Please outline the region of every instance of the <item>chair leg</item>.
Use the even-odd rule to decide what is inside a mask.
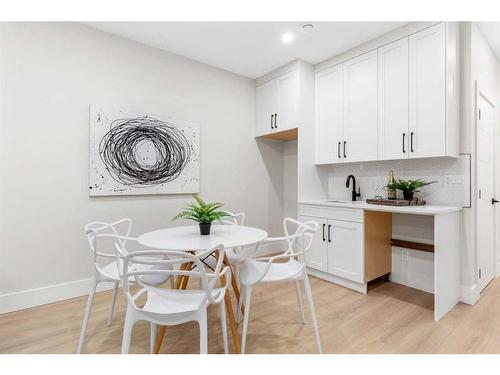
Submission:
[[[113,315],[115,307],[117,292],[119,284],[119,282],[117,281],[115,281],[112,295],[112,303],[108,319],[107,324],[108,327],[111,326],[112,320]]]
[[[122,345],[121,354],[127,354],[129,353],[131,338],[133,327],[137,319],[136,314],[135,316],[133,309],[132,311],[130,307],[127,307],[127,312],[125,318],[124,326],[123,331]]]
[[[301,294],[299,281],[297,281],[296,280],[295,285],[297,300],[300,312],[301,318],[303,325],[305,322],[304,312]]]
[[[150,325],[150,353],[153,354],[156,341],[157,338],[158,326],[157,324],[151,322]]]
[[[93,284],[89,292],[86,308],[84,315],[84,318],[82,326],[78,345],[77,350],[77,354],[81,353],[83,346],[87,328],[93,304],[94,297],[97,285],[100,281],[96,275],[93,280]]]
[[[250,306],[251,296],[251,287],[246,286],[244,294],[245,294],[245,305],[244,318],[243,327],[242,338],[241,353],[243,354],[245,353],[247,332],[249,319]]]
[[[316,338],[316,341],[319,353],[322,354],[322,348],[319,331],[315,310],[312,293],[310,286],[309,280],[307,274],[305,274],[303,280],[305,290],[307,297],[310,312],[311,320],[314,330]]]
[[[200,316],[198,321],[199,325],[200,335],[200,354],[208,354],[208,346],[207,317],[207,313],[206,308],[204,309],[202,308],[200,312]]]
[[[170,285],[171,289],[175,289],[176,287],[175,278],[174,276],[170,276]]]
[[[228,354],[229,350],[228,349],[228,342],[227,329],[226,314],[225,301],[223,298],[222,300],[219,305],[220,305],[221,325],[223,339],[224,351],[225,354]]]
[[[237,313],[236,320],[237,324],[240,324],[241,320],[241,312],[243,301],[245,297],[245,288],[242,288],[241,291],[240,297],[237,302]]]

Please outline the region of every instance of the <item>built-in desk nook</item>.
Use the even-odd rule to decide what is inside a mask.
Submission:
[[[312,275],[367,294],[369,282],[380,277],[387,277],[392,281],[434,293],[434,316],[436,321],[440,319],[459,302],[460,286],[460,207],[438,206],[388,206],[369,204],[362,202],[316,201],[300,201],[299,206],[299,215],[302,220],[313,219],[319,222],[319,229],[308,257],[308,272]],[[400,260],[408,257],[408,251],[416,253],[414,265]]]

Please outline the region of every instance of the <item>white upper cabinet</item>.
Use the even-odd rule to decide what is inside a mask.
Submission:
[[[409,117],[410,139],[410,157],[425,157],[442,156],[446,154],[446,24],[442,23],[409,36]]]
[[[311,66],[303,62],[296,62],[277,70],[264,77],[258,79],[256,87],[256,137],[267,136],[272,136],[278,133],[293,129],[299,128],[306,118],[305,113],[309,113],[309,118],[311,117],[312,105],[313,75]]]
[[[344,140],[342,146],[342,155],[348,162],[377,160],[377,99],[377,52],[376,50],[357,57],[348,61],[343,64],[344,80]]]
[[[378,156],[379,160],[400,159],[408,158],[409,152],[408,103],[408,38],[404,38],[382,47],[378,51]]]
[[[274,131],[282,131],[298,127],[298,118],[297,114],[299,106],[299,79],[297,70],[292,71],[284,74],[275,79],[273,83],[275,88],[274,97],[274,114],[275,118]]]
[[[341,145],[344,140],[343,105],[344,105],[343,92],[343,73],[342,64],[340,64],[317,74],[315,78],[315,154],[317,164],[338,162],[342,160]]]
[[[256,135],[259,136],[268,133],[274,127],[273,86],[273,82],[268,82],[264,84],[256,87]]]
[[[322,71],[316,72],[315,103],[315,164],[448,156],[457,157],[459,149],[459,102],[460,92],[458,23],[439,23],[385,45]],[[343,106],[339,105],[339,97],[343,97]]]

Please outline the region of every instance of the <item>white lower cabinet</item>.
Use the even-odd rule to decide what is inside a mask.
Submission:
[[[319,223],[318,231],[315,236],[310,251],[306,256],[307,266],[312,269],[316,270],[357,283],[364,284],[364,226],[361,215],[360,222],[334,219],[337,217],[346,218],[345,209],[339,210],[332,208],[332,209],[322,209],[322,217],[317,217],[301,215],[301,221],[313,220]],[[307,212],[309,207],[301,206],[301,212]],[[353,215],[353,217],[358,217],[358,215]]]
[[[364,283],[364,257],[363,224],[345,221],[335,220],[330,220],[328,223],[329,233],[327,271],[329,273],[346,279],[360,283]]]

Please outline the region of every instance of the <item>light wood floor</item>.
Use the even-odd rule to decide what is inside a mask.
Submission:
[[[490,285],[479,302],[474,306],[459,304],[439,322],[434,322],[432,309],[433,295],[393,283],[376,282],[370,289],[367,296],[318,279],[311,279],[323,346],[325,353],[500,353],[500,278]],[[0,353],[74,353],[76,347],[86,299],[82,297],[53,304],[12,313],[0,315]],[[256,287],[253,295],[247,348],[249,353],[316,353],[316,348],[311,324],[300,324],[293,284],[271,285]],[[118,298],[114,321],[111,327],[105,327],[110,299],[110,291],[96,295],[93,314],[90,321],[84,353],[119,353],[125,304],[121,294]],[[168,329],[162,353],[197,353],[199,349],[197,323],[189,323]],[[223,353],[218,308],[209,308],[209,353]],[[144,321],[135,325],[131,348],[131,353],[147,353],[149,344],[149,327]]]

